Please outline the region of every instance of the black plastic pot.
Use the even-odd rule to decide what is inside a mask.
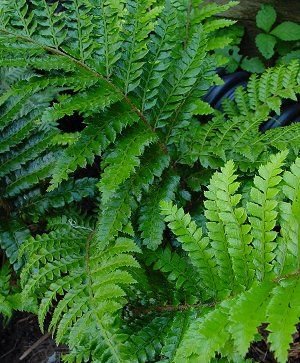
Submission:
[[[250,76],[249,72],[239,71],[232,74],[222,74],[222,70],[218,73],[224,81],[224,84],[220,86],[215,86],[210,89],[204,99],[207,102],[215,109],[220,110],[222,106],[222,102],[226,99],[234,100],[234,95],[236,90],[238,86],[246,87]],[[287,126],[295,122],[300,122],[300,102],[294,101],[284,101],[282,107],[282,111],[280,115],[273,114],[271,119],[265,122],[261,127],[261,132],[277,127]]]

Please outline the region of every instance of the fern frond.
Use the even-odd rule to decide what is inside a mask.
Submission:
[[[276,245],[274,241],[278,233],[274,229],[277,217],[277,207],[278,203],[275,198],[279,191],[278,186],[282,178],[280,175],[282,171],[282,166],[287,155],[287,152],[283,152],[276,155],[272,156],[269,163],[259,168],[259,176],[254,177],[254,187],[252,187],[250,195],[251,199],[247,206],[248,211],[250,215],[249,218],[254,239],[252,243],[255,248],[253,250],[253,260],[256,270],[257,278],[261,281],[272,274],[273,267],[272,262],[275,256],[274,251]]]
[[[218,184],[218,174],[214,174],[211,179],[208,189],[205,193],[206,200],[205,203],[205,216],[207,220],[207,225],[208,235],[211,241],[212,252],[216,260],[216,268],[219,277],[223,282],[223,290],[230,290],[234,289],[235,283],[235,276],[230,253],[231,247],[227,238],[225,228],[226,224],[222,220],[220,215],[223,210],[218,202],[218,195],[219,189]]]
[[[21,246],[26,239],[30,236],[30,232],[26,225],[19,220],[16,220],[8,225],[2,222],[0,226],[0,244],[2,249],[4,250],[9,261],[16,271],[19,270],[22,265],[23,261],[18,260],[18,252]]]
[[[82,115],[90,116],[103,110],[110,105],[118,101],[121,96],[109,90],[102,84],[97,87],[89,89],[85,92],[67,97],[61,100],[61,102],[57,103],[48,110],[43,116],[42,121],[46,123],[52,123],[60,119],[65,115],[72,116],[76,110]]]
[[[46,0],[35,0],[32,2],[35,6],[34,14],[35,12],[37,22],[42,29],[39,30],[38,41],[48,46],[53,47],[57,49],[61,46],[65,39],[67,34],[67,31],[65,27],[65,21],[64,17],[65,13],[57,11],[58,7],[58,1],[51,4],[48,4]]]
[[[137,263],[131,254],[140,251],[130,239],[120,238],[114,243],[99,251],[96,243],[92,241],[92,232],[82,224],[75,227],[65,225],[65,227],[28,241],[23,250],[26,255],[27,262],[21,274],[21,281],[23,288],[23,298],[38,294],[43,298],[39,310],[39,320],[42,325],[46,313],[53,305],[60,294],[61,298],[55,307],[50,326],[56,333],[57,342],[68,341],[68,336],[75,339],[79,345],[86,335],[78,336],[78,330],[85,332],[88,325],[92,331],[99,331],[92,354],[96,359],[99,352],[108,354],[113,362],[122,362],[121,353],[115,345],[114,337],[111,333],[111,329],[119,311],[124,303],[125,292],[123,288],[135,282],[127,269],[139,267]],[[73,347],[73,341],[68,342]]]
[[[14,0],[10,2],[4,2],[2,6],[7,6],[6,11],[10,18],[9,25],[15,30],[19,33],[30,38],[34,33],[36,29],[37,25],[36,20],[34,17],[32,12],[30,12],[29,7],[26,0],[16,1],[18,0]]]
[[[230,334],[228,331],[228,320],[227,315],[231,307],[234,303],[234,299],[223,303],[210,312],[206,313],[203,317],[198,318],[192,321],[184,336],[183,340],[179,347],[175,356],[175,362],[209,362],[215,357],[216,351],[220,351],[225,345],[230,338]],[[211,332],[218,332],[212,335]],[[196,342],[194,341],[196,336]]]
[[[115,145],[115,148],[105,158],[102,164],[103,170],[102,177],[98,185],[102,195],[102,201],[104,204],[111,198],[113,193],[117,190],[124,181],[129,178],[134,171],[140,164],[139,158],[149,144],[156,141],[156,135],[146,130],[143,124],[133,130],[130,130],[130,134],[128,131]]]
[[[280,233],[282,237],[279,241],[277,255],[277,263],[275,266],[278,274],[285,274],[299,268],[299,252],[300,244],[299,246],[300,237],[299,239],[300,227],[299,220],[300,202],[300,162],[298,157],[291,166],[290,171],[284,171],[283,178],[284,183],[282,190],[288,202],[282,201],[279,205],[281,224],[281,229]]]
[[[165,228],[165,224],[160,212],[161,211],[160,204],[159,204],[161,200],[174,200],[175,195],[174,195],[179,183],[179,177],[177,176],[171,175],[166,177],[163,183],[157,184],[152,186],[147,194],[146,198],[142,199],[142,203],[143,205],[140,211],[139,224],[139,230],[141,231],[141,235],[143,239],[143,244],[149,248],[154,250],[161,244],[163,236],[163,232]]]
[[[274,286],[272,282],[267,281],[260,284],[255,284],[247,291],[238,297],[234,306],[232,306],[230,313],[230,327],[229,329],[232,335],[235,345],[236,350],[243,356],[247,353],[249,345],[254,339],[258,328],[265,320],[267,308],[271,291]]]
[[[22,209],[23,213],[27,213],[34,220],[38,220],[46,212],[51,211],[55,209],[62,208],[72,203],[79,202],[85,198],[93,198],[96,193],[96,186],[97,178],[84,178],[75,180],[71,178],[69,180],[62,183],[57,189],[47,193],[43,194],[39,192],[37,194],[29,195],[22,204],[17,205]]]
[[[178,241],[182,243],[182,247],[188,254],[193,264],[198,272],[202,282],[205,287],[212,296],[217,293],[219,287],[216,279],[215,270],[216,265],[213,256],[212,251],[209,247],[209,241],[207,237],[203,237],[201,228],[197,227],[195,222],[191,220],[190,215],[184,213],[183,209],[179,209],[171,202],[163,201],[161,204],[162,213],[165,217],[165,221],[167,222],[169,227],[178,239]]]
[[[170,362],[174,361],[175,355],[179,346],[184,338],[184,335],[189,326],[190,322],[195,318],[195,313],[188,311],[183,311],[181,312],[177,312],[174,317],[171,325],[169,328],[164,340],[164,345],[161,351],[163,357],[160,363]]]
[[[159,87],[163,81],[163,78],[170,66],[169,58],[176,43],[176,39],[175,36],[177,28],[177,21],[178,11],[176,7],[177,3],[177,0],[168,0],[165,5],[164,10],[154,30],[154,33],[151,37],[151,42],[149,46],[149,56],[143,72],[142,79],[139,90],[141,101],[141,111],[148,110],[155,106],[159,90]]]
[[[162,342],[164,334],[172,320],[172,316],[164,316],[160,317],[153,318],[148,324],[146,324],[137,332],[132,334],[127,344],[128,356],[128,361],[136,362],[140,363],[144,362],[148,362],[155,359],[156,356],[160,353],[162,346]]]
[[[186,49],[182,50],[178,59],[170,69],[165,81],[162,83],[161,92],[159,95],[159,100],[153,112],[155,122],[154,123],[156,127],[162,127],[166,124],[166,120],[170,118],[177,108],[185,98],[193,87],[201,70],[199,67],[206,55],[206,35],[201,26],[200,26],[194,33]]]
[[[0,159],[0,177],[6,176],[8,174],[18,169],[27,162],[38,157],[38,156],[49,148],[52,142],[52,140],[56,132],[55,130],[48,132],[42,132],[35,134],[28,139],[25,145],[21,145],[11,150]]]
[[[175,289],[184,291],[186,300],[192,300],[196,296],[201,296],[202,291],[195,290],[196,287],[200,287],[201,285],[199,282],[199,276],[195,276],[192,266],[185,257],[181,255],[174,251],[171,251],[170,247],[163,248],[159,248],[154,251],[146,251],[146,265],[152,265],[153,270],[158,270],[166,274],[168,281],[175,285]]]
[[[228,10],[232,7],[236,6],[239,3],[236,1],[229,1],[228,3],[224,4],[209,3],[205,4],[201,4],[196,14],[196,21],[198,22],[202,22],[202,21],[212,17],[215,15],[219,14]]]
[[[211,183],[214,183],[216,190],[215,194],[217,207],[220,211],[219,216],[225,227],[225,233],[228,243],[228,249],[232,262],[232,266],[237,284],[245,288],[249,287],[252,281],[254,273],[250,258],[251,250],[250,243],[252,242],[252,238],[250,234],[250,225],[246,223],[247,216],[244,208],[239,205],[242,195],[236,193],[240,185],[236,180],[235,169],[234,163],[230,161],[225,164],[220,173],[216,173]],[[208,222],[208,229],[211,234],[210,225]],[[206,215],[209,221],[210,219],[209,213]],[[209,206],[208,202],[205,206]]]
[[[292,335],[296,330],[296,324],[298,323],[300,314],[299,300],[300,294],[300,289],[299,276],[295,276],[295,277],[286,281],[283,279],[277,287],[272,292],[272,296],[267,311],[267,318],[269,323],[268,328],[270,332],[268,340],[271,344],[271,348],[274,352],[278,362],[283,363],[287,361],[288,357],[288,352],[290,345],[292,342]]]
[[[63,151],[63,155],[58,161],[54,169],[51,184],[52,184],[49,190],[52,190],[60,184],[62,180],[66,180],[68,178],[68,174],[75,171],[79,167],[84,167],[94,161],[94,157],[101,154],[111,143],[115,142],[117,135],[125,128],[138,121],[138,116],[123,105],[116,105],[116,107],[107,114],[103,113],[104,120],[98,120],[96,117],[92,119],[81,133],[76,141]]]
[[[92,3],[97,6],[92,10],[93,14],[94,31],[96,31],[96,35],[99,39],[99,45],[96,51],[100,59],[101,64],[104,66],[106,78],[111,78],[115,64],[121,56],[120,49],[122,42],[121,34],[126,13],[126,9],[125,7],[126,1],[123,0],[119,1],[115,0],[111,1],[105,1],[93,0]]]
[[[100,215],[99,222],[97,228],[97,238],[102,244],[106,245],[110,241],[114,239],[128,222],[131,216],[132,212],[136,206],[135,202],[130,193],[130,184],[129,182],[123,185],[121,189],[114,193],[110,199],[103,208]]]
[[[73,0],[64,2],[64,6],[66,9],[66,21],[68,28],[68,40],[67,44],[63,46],[71,55],[78,58],[83,61],[85,61],[90,58],[91,55],[94,50],[93,33],[94,26],[93,26],[91,18],[91,8],[89,2],[86,0]]]
[[[144,151],[145,152],[141,159],[141,162],[135,173],[127,180],[104,206],[100,216],[98,227],[98,239],[104,243],[114,238],[123,228],[129,221],[133,211],[137,209],[137,200],[140,200],[143,192],[148,191],[150,186],[154,181],[156,177],[160,177],[165,168],[169,166],[170,158],[166,155],[162,155],[158,146],[154,144]]]
[[[56,158],[59,157],[59,153],[49,153],[37,158],[33,161],[26,164],[25,167],[20,169],[13,173],[6,176],[6,180],[7,186],[6,190],[5,197],[12,197],[17,195],[26,190],[31,188],[42,180],[50,177]]]
[[[124,93],[127,94],[135,89],[139,85],[142,72],[142,68],[144,63],[144,58],[148,52],[147,45],[147,38],[154,28],[156,19],[162,10],[160,6],[157,5],[155,0],[143,0],[136,2],[137,1],[127,0],[127,11],[128,13],[125,19],[125,24],[123,28],[123,35],[122,33],[123,42],[122,46],[124,50],[118,64],[120,68],[120,75],[123,85]]]

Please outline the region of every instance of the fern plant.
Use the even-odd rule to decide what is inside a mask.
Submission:
[[[218,64],[213,50],[228,44],[231,38],[210,37],[218,30],[231,25],[234,21],[211,18],[216,14],[233,6],[235,1],[222,6],[202,5],[200,0],[189,3],[175,0],[161,1],[108,1],[82,0],[66,1],[59,5],[42,0],[33,1],[30,5],[25,1],[1,1],[0,38],[1,47],[0,66],[17,75],[6,85],[1,98],[3,113],[1,120],[3,143],[1,174],[2,181],[1,204],[6,211],[2,223],[2,247],[8,251],[12,263],[16,262],[17,245],[13,235],[22,231],[24,236],[29,234],[28,225],[41,223],[44,213],[56,213],[55,209],[87,197],[93,197],[97,188],[101,195],[101,211],[96,233],[103,244],[112,240],[127,227],[131,216],[139,209],[141,214],[161,221],[143,234],[145,243],[154,249],[160,242],[164,225],[159,213],[159,200],[168,196],[172,198],[179,184],[179,173],[173,166],[172,145],[168,143],[170,131],[176,126],[186,123],[192,115],[194,100],[200,98],[215,81],[215,69]],[[98,161],[101,155],[101,178],[98,184],[94,178],[76,180],[82,169]],[[64,131],[64,123],[72,117],[76,132]],[[6,221],[13,216],[17,222],[8,229]],[[141,215],[139,229],[144,230],[144,219]]]
[[[255,170],[261,163],[266,162],[271,152],[277,152],[285,149],[288,141],[292,152],[296,156],[299,151],[299,124],[294,123],[284,128],[261,131],[263,124],[280,112],[283,100],[287,99],[296,100],[299,92],[299,67],[298,62],[292,62],[287,66],[278,66],[267,70],[260,76],[252,74],[246,88],[240,87],[236,90],[234,100],[226,99],[223,103],[223,110],[215,114],[211,121],[204,125],[195,120],[191,121],[188,126],[173,135],[174,141],[179,147],[181,151],[178,162],[189,165],[199,161],[203,167],[216,168],[222,166],[227,160],[232,159],[241,170]]]
[[[4,109],[12,104],[3,120],[4,133],[19,119],[18,108],[25,107],[20,99],[46,93],[50,104],[43,104],[39,114],[34,116],[32,123],[42,135],[38,148],[29,148],[29,143],[36,143],[40,136],[33,137],[27,126],[26,136],[10,131],[15,141],[8,139],[5,144],[7,150],[4,156],[3,176],[10,172],[4,183],[5,207],[9,210],[22,207],[26,197],[26,216],[33,203],[29,201],[36,192],[35,198],[44,200],[45,189],[51,192],[46,199],[56,200],[58,194],[62,195],[74,185],[72,174],[96,161],[100,164],[100,179],[97,185],[101,198],[100,218],[97,227],[97,235],[102,244],[111,241],[137,218],[138,222],[136,229],[141,231],[144,244],[154,249],[160,244],[165,225],[159,213],[159,200],[167,197],[172,199],[180,185],[179,180],[185,175],[178,163],[192,165],[199,159],[204,166],[215,166],[215,157],[222,162],[229,153],[225,151],[232,145],[235,157],[248,166],[257,165],[273,146],[287,147],[290,142],[278,133],[259,135],[258,126],[274,108],[278,112],[282,98],[295,98],[298,91],[298,64],[267,71],[260,80],[253,80],[249,86],[249,98],[241,91],[233,123],[226,123],[219,116],[203,128],[196,119],[213,111],[200,99],[217,79],[214,70],[220,64],[213,51],[230,43],[230,37],[214,36],[217,31],[231,25],[234,21],[213,18],[214,14],[233,6],[234,1],[221,6],[213,4],[203,5],[201,1],[124,1],[120,2],[83,0],[66,1],[60,6],[37,0],[29,6],[25,1],[1,2],[1,65],[20,68],[35,73],[28,82],[18,82],[3,93]],[[70,116],[78,119],[76,132],[62,132],[57,128]],[[94,196],[92,191],[95,180],[83,180],[81,197]],[[285,131],[292,133],[295,145],[298,139],[299,126]],[[42,192],[31,189],[45,179]],[[149,228],[145,221],[160,220]],[[255,142],[252,152],[249,148],[248,140]],[[21,156],[18,148],[25,147],[25,155]],[[47,202],[47,209],[53,209],[53,203]],[[11,152],[19,158],[11,160]],[[238,128],[242,129],[239,135],[234,131]],[[229,111],[231,119],[234,106]],[[26,225],[31,224],[32,215]],[[45,205],[36,209],[45,209]]]
[[[260,167],[249,192],[242,196],[239,192],[241,186],[232,161],[227,162],[223,168],[212,177],[206,193],[205,210],[206,225],[204,229],[200,228],[190,216],[170,201],[161,201],[162,214],[177,239],[177,246],[172,242],[157,250],[140,255],[141,251],[132,238],[122,237],[104,247],[94,237],[96,233],[95,221],[80,217],[72,220],[57,218],[49,220],[48,233],[29,239],[22,245],[20,256],[26,255],[26,263],[21,274],[23,300],[34,298],[40,301],[38,312],[41,329],[48,311],[53,311],[49,328],[56,331],[56,341],[67,343],[72,350],[65,361],[160,362],[210,362],[218,352],[229,360],[242,361],[251,343],[257,337],[259,325],[267,322],[268,340],[279,362],[286,362],[289,347],[299,319],[299,212],[300,158],[296,159],[289,169],[282,170],[288,152],[284,151],[271,157],[268,163]]]
[[[300,312],[298,303],[300,291],[299,276],[299,208],[300,158],[296,159],[289,170],[283,171],[283,164],[288,154],[284,151],[271,157],[268,163],[260,167],[249,193],[244,198],[238,193],[240,186],[233,161],[227,162],[220,172],[216,172],[211,179],[206,195],[205,207],[206,227],[207,231],[204,236],[202,231],[183,210],[170,202],[162,202],[162,211],[169,226],[188,255],[195,272],[199,274],[200,281],[216,304],[207,311],[200,311],[187,328],[174,358],[174,362],[208,362],[215,357],[216,352],[235,361],[243,358],[247,352],[250,344],[255,338],[259,325],[267,322],[268,339],[279,363],[287,361],[289,345],[292,341],[292,335],[296,330],[295,326],[299,321]]]
[[[218,30],[228,27],[235,22],[213,16],[236,4],[232,1],[225,5],[204,4],[199,0],[126,0],[122,1],[72,0],[51,4],[44,0],[35,0],[31,2],[1,0],[0,5],[0,65],[5,75],[1,92],[0,126],[1,138],[0,154],[1,218],[1,246],[21,278],[23,302],[34,300],[32,306],[39,305],[39,320],[42,328],[47,314],[51,315],[50,325],[45,327],[54,332],[57,342],[67,343],[71,350],[64,360],[71,362],[122,362],[180,361],[182,355],[180,346],[191,321],[196,320],[199,305],[209,310],[217,301],[251,288],[255,273],[263,278],[270,266],[258,262],[246,272],[241,272],[242,263],[251,264],[252,249],[244,247],[243,262],[237,258],[231,263],[232,248],[225,238],[230,229],[216,230],[224,217],[219,213],[213,197],[217,189],[212,186],[209,198],[212,205],[211,230],[207,237],[193,222],[190,227],[197,246],[180,248],[183,241],[172,238],[169,244],[166,223],[160,212],[160,200],[191,200],[184,178],[201,164],[208,169],[208,175],[228,158],[233,158],[239,169],[253,171],[275,149],[292,148],[290,155],[298,152],[299,124],[285,129],[285,135],[292,135],[294,143],[278,131],[260,134],[257,128],[274,110],[278,112],[283,98],[295,98],[299,91],[299,63],[268,70],[259,78],[253,78],[247,91],[240,90],[236,102],[224,105],[225,116],[216,114],[206,126],[201,123],[213,110],[201,99],[210,86],[220,81],[214,71],[221,64],[215,50],[228,45],[232,39],[217,34]],[[249,239],[249,226],[242,228],[238,252]],[[246,223],[246,214],[239,215],[235,228]],[[282,259],[293,257],[282,249]],[[212,242],[216,251],[215,256],[209,247]],[[266,241],[272,235],[270,223]],[[282,205],[288,211],[290,203]],[[249,149],[249,140],[255,144]],[[65,126],[72,123],[71,131]]]

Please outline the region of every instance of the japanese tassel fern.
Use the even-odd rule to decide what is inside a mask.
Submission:
[[[174,362],[209,362],[217,352],[231,361],[239,361],[245,357],[251,342],[257,338],[258,329],[263,323],[267,324],[268,340],[278,362],[287,362],[288,350],[300,316],[299,244],[300,210],[300,157],[283,173],[283,164],[287,155],[285,151],[271,157],[269,162],[259,168],[250,191],[242,196],[238,192],[241,186],[235,173],[235,164],[229,160],[223,168],[212,177],[206,193],[205,209],[206,225],[205,232],[192,220],[190,216],[169,201],[160,203],[168,225],[179,241],[199,279],[199,287],[210,293],[210,300],[215,302],[206,309],[201,306],[185,331],[175,355]],[[176,274],[176,266],[173,266],[173,273]]]
[[[281,205],[282,230],[278,241],[283,241],[279,251],[270,251],[273,224],[269,222],[263,235],[267,242],[265,260],[260,261],[260,239],[255,228],[255,210],[248,215],[253,231],[253,247],[245,248],[245,259],[253,255],[255,263],[246,271],[240,271],[239,258],[232,260],[226,229],[213,232],[219,220],[229,210],[208,213],[210,235],[203,238],[201,230],[192,225],[197,243],[195,260],[185,250],[182,239],[167,241],[168,233],[164,219],[160,212],[160,200],[174,200],[184,193],[184,177],[197,160],[213,169],[231,156],[240,169],[257,166],[275,149],[291,148],[294,153],[298,153],[299,124],[286,129],[286,133],[293,136],[294,144],[277,130],[261,135],[257,126],[267,119],[273,110],[277,111],[283,98],[296,98],[300,91],[299,63],[268,70],[261,78],[253,78],[246,91],[240,89],[236,102],[224,106],[226,116],[218,115],[207,125],[200,124],[198,118],[214,111],[200,99],[218,79],[214,70],[224,61],[215,55],[214,50],[231,43],[228,37],[214,37],[216,31],[231,25],[232,21],[213,16],[236,4],[230,1],[227,5],[204,4],[199,0],[67,0],[59,3],[42,0],[0,0],[0,56],[1,78],[0,113],[0,170],[1,246],[21,278],[23,302],[35,300],[31,306],[39,305],[39,320],[42,328],[47,314],[51,315],[50,329],[55,334],[57,342],[67,343],[71,350],[64,360],[71,362],[182,362],[193,357],[184,347],[189,341],[191,324],[205,303],[207,308],[230,295],[242,293],[243,288],[250,292],[255,279],[261,283],[274,269],[279,277],[296,257],[297,219],[291,220],[295,206],[286,199]],[[249,240],[250,226],[242,227],[240,247]],[[252,150],[242,148],[242,135],[256,144]],[[294,245],[284,248],[289,233],[293,233]],[[77,132],[64,131],[71,118]],[[262,208],[271,208],[277,202],[268,200]],[[279,272],[275,260],[282,261],[283,271]],[[214,186],[208,198],[214,206]],[[239,215],[238,224],[244,224],[246,215]],[[292,167],[293,180],[298,178]],[[221,347],[214,345],[212,350],[217,351]]]
[[[283,166],[287,151],[273,156],[267,164],[260,167],[249,193],[239,194],[240,184],[237,180],[234,163],[230,161],[218,172],[213,175],[206,194],[205,209],[206,225],[204,231],[185,213],[170,201],[161,201],[162,214],[177,239],[176,249],[173,242],[154,252],[149,252],[139,258],[140,248],[128,237],[120,237],[102,249],[94,237],[95,227],[92,221],[88,222],[79,218],[70,222],[58,218],[49,221],[49,233],[28,239],[22,246],[20,256],[26,255],[26,263],[21,274],[24,299],[35,298],[40,301],[38,316],[42,328],[47,313],[53,310],[49,329],[56,330],[56,342],[66,342],[72,350],[66,361],[133,362],[210,362],[217,352],[230,360],[239,361],[244,358],[251,342],[257,338],[259,327],[264,323],[269,331],[268,340],[279,362],[286,362],[290,343],[300,316],[299,300],[300,294],[299,265],[300,157],[295,161],[288,170],[284,171]],[[140,265],[133,256],[140,260]],[[157,269],[161,274],[156,276]]]

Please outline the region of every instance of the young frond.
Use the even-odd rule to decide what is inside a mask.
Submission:
[[[277,209],[278,202],[275,198],[279,192],[278,185],[281,181],[282,166],[287,155],[287,152],[283,152],[273,156],[272,156],[269,163],[259,168],[259,174],[254,179],[254,185],[251,189],[250,196],[250,201],[247,205],[252,234],[254,238],[252,243],[254,247],[253,254],[253,262],[255,266],[258,280],[263,280],[272,273],[273,267],[272,262],[275,256],[274,252],[276,245],[275,241],[277,234],[274,230],[278,214]]]
[[[122,362],[121,351],[115,345],[114,336],[108,333],[109,326],[113,327],[119,312],[125,302],[126,293],[124,288],[135,282],[129,271],[132,267],[137,269],[138,265],[132,254],[140,251],[129,238],[120,238],[100,251],[97,247],[97,243],[93,239],[93,230],[83,224],[70,224],[46,234],[28,239],[23,248],[21,254],[26,256],[26,263],[21,274],[22,294],[24,301],[31,296],[39,296],[41,300],[38,315],[41,328],[43,327],[46,314],[53,306],[54,310],[49,328],[56,332],[56,342],[67,342],[70,347],[76,349],[74,343],[80,345],[85,338],[88,329],[92,332],[98,332],[94,348],[90,353],[92,358],[101,360],[102,354],[107,354],[113,362]]]

